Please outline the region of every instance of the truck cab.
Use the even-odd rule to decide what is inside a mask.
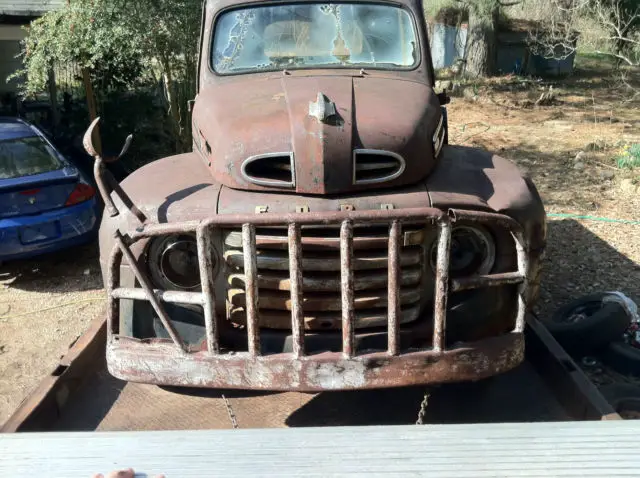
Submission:
[[[192,111],[193,152],[153,161],[116,184],[86,136],[87,150],[96,157],[96,178],[107,208],[100,231],[101,263],[107,291],[107,360],[110,373],[123,380],[189,387],[314,391],[395,387],[481,379],[510,370],[523,360],[525,316],[537,297],[546,228],[544,208],[533,183],[509,161],[480,149],[447,145],[446,95],[434,93],[434,77],[422,5],[418,0],[323,2],[303,1],[207,0],[204,4],[197,94]]]

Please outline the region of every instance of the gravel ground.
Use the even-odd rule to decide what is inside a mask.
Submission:
[[[548,250],[544,266],[544,279],[537,311],[543,317],[548,317],[553,311],[564,303],[587,294],[604,291],[621,291],[640,305],[640,226],[589,221],[563,220],[550,220]]]
[[[75,339],[84,332],[103,307],[104,299],[96,243],[76,250],[45,256],[38,259],[3,264],[0,269],[0,424],[6,420],[24,397],[29,393],[46,374],[50,373]]]
[[[523,85],[517,80],[500,80],[489,88],[481,87],[478,97],[454,98],[449,108],[451,143],[473,145],[496,151],[513,160],[535,180],[549,213],[585,214],[612,219],[640,220],[640,172],[617,170],[613,159],[620,144],[640,141],[640,117],[638,104],[621,103],[602,77],[591,73],[555,87],[556,97],[551,107],[531,107],[527,101],[540,95],[540,86]],[[4,421],[41,378],[50,372],[70,344],[84,331],[103,305],[102,281],[99,272],[96,245],[33,260],[6,264],[0,269],[0,424]],[[549,223],[549,242],[540,301],[535,310],[542,316],[546,316],[567,301],[595,291],[620,290],[640,304],[640,226],[611,222],[551,219]],[[580,151],[585,151],[578,168],[575,157]]]

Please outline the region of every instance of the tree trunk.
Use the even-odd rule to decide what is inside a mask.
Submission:
[[[60,122],[60,115],[58,103],[57,92],[57,88],[55,72],[52,67],[49,71],[48,85],[49,95],[51,107],[52,116],[51,121],[51,125],[52,133],[55,137],[58,133],[59,126]]]
[[[93,122],[97,117],[97,108],[95,96],[91,81],[89,69],[83,68],[82,71],[83,82],[85,87],[86,99],[89,115],[90,122]],[[92,139],[94,147],[97,153],[103,155],[102,146],[99,125],[94,128]]]
[[[184,145],[183,130],[181,122],[181,117],[180,110],[174,89],[173,75],[169,61],[163,61],[164,72],[163,77],[165,84],[167,99],[169,106],[169,114],[174,130],[176,145],[175,143],[176,152],[185,152]]]
[[[465,71],[468,76],[481,77],[492,75],[496,72],[496,49],[497,45],[496,34],[499,10],[497,6],[486,10],[472,5],[469,14],[469,23],[466,48],[466,67]]]

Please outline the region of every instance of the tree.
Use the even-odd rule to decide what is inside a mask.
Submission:
[[[176,136],[180,143],[177,149],[183,150],[191,146],[191,125],[188,119],[187,102],[195,97],[198,57],[198,46],[202,7],[202,0],[145,0],[133,2],[125,0],[117,0],[121,11],[128,12],[127,16],[129,28],[139,32],[140,45],[146,58],[152,59],[160,68],[160,75],[164,84],[168,111],[175,129]]]
[[[62,9],[51,11],[33,22],[27,28],[28,34],[23,43],[23,57],[25,68],[16,75],[25,79],[23,86],[25,94],[34,94],[44,89],[51,68],[56,64],[74,64],[90,70],[103,69],[108,65],[110,71],[114,72],[115,77],[136,59],[140,59],[141,51],[137,44],[135,32],[122,27],[118,21],[118,13],[107,0],[76,0],[68,3]]]
[[[497,37],[498,24],[503,8],[520,2],[506,3],[500,0],[457,0],[468,12],[469,17],[465,55],[466,66],[465,73],[469,76],[483,77],[496,73]]]
[[[24,94],[35,94],[45,89],[51,69],[56,65],[74,64],[94,78],[108,76],[110,82],[123,89],[135,87],[145,78],[163,79],[167,105],[167,111],[174,128],[177,150],[185,150],[190,144],[190,122],[186,113],[186,102],[195,95],[198,42],[202,3],[200,0],[68,0],[63,8],[48,13],[30,25],[23,47],[24,69],[14,75],[23,79]]]
[[[540,29],[532,33],[531,42],[536,49],[536,53],[549,58],[564,58],[574,53],[577,48],[577,34],[572,27],[582,17],[590,18],[599,25],[604,33],[597,38],[597,44],[584,46],[593,48],[595,52],[607,55],[616,58],[619,67],[624,65],[634,67],[640,65],[640,2],[636,0],[551,0],[548,17]]]
[[[473,76],[487,76],[491,74],[495,71],[496,54],[496,48],[497,44],[496,35],[500,6],[498,2],[494,0],[476,0],[469,3],[469,23],[467,36],[466,55],[466,66],[465,70],[466,74]]]
[[[609,36],[606,40],[613,44],[610,53],[621,63],[631,66],[640,66],[640,2],[636,0],[599,0],[591,2],[588,8],[589,13],[605,28]]]

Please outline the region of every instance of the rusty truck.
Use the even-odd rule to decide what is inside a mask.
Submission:
[[[419,0],[350,0],[332,3],[310,1],[206,0],[203,7],[197,94],[192,106],[193,151],[150,162],[118,184],[109,174],[91,139],[94,124],[85,135],[85,147],[95,158],[95,175],[106,209],[100,232],[100,259],[108,297],[106,358],[110,374],[123,380],[170,386],[267,390],[320,391],[396,387],[483,379],[510,370],[523,361],[525,315],[537,298],[546,233],[545,212],[534,184],[511,162],[485,150],[448,144],[447,94],[436,92],[423,6]]]

